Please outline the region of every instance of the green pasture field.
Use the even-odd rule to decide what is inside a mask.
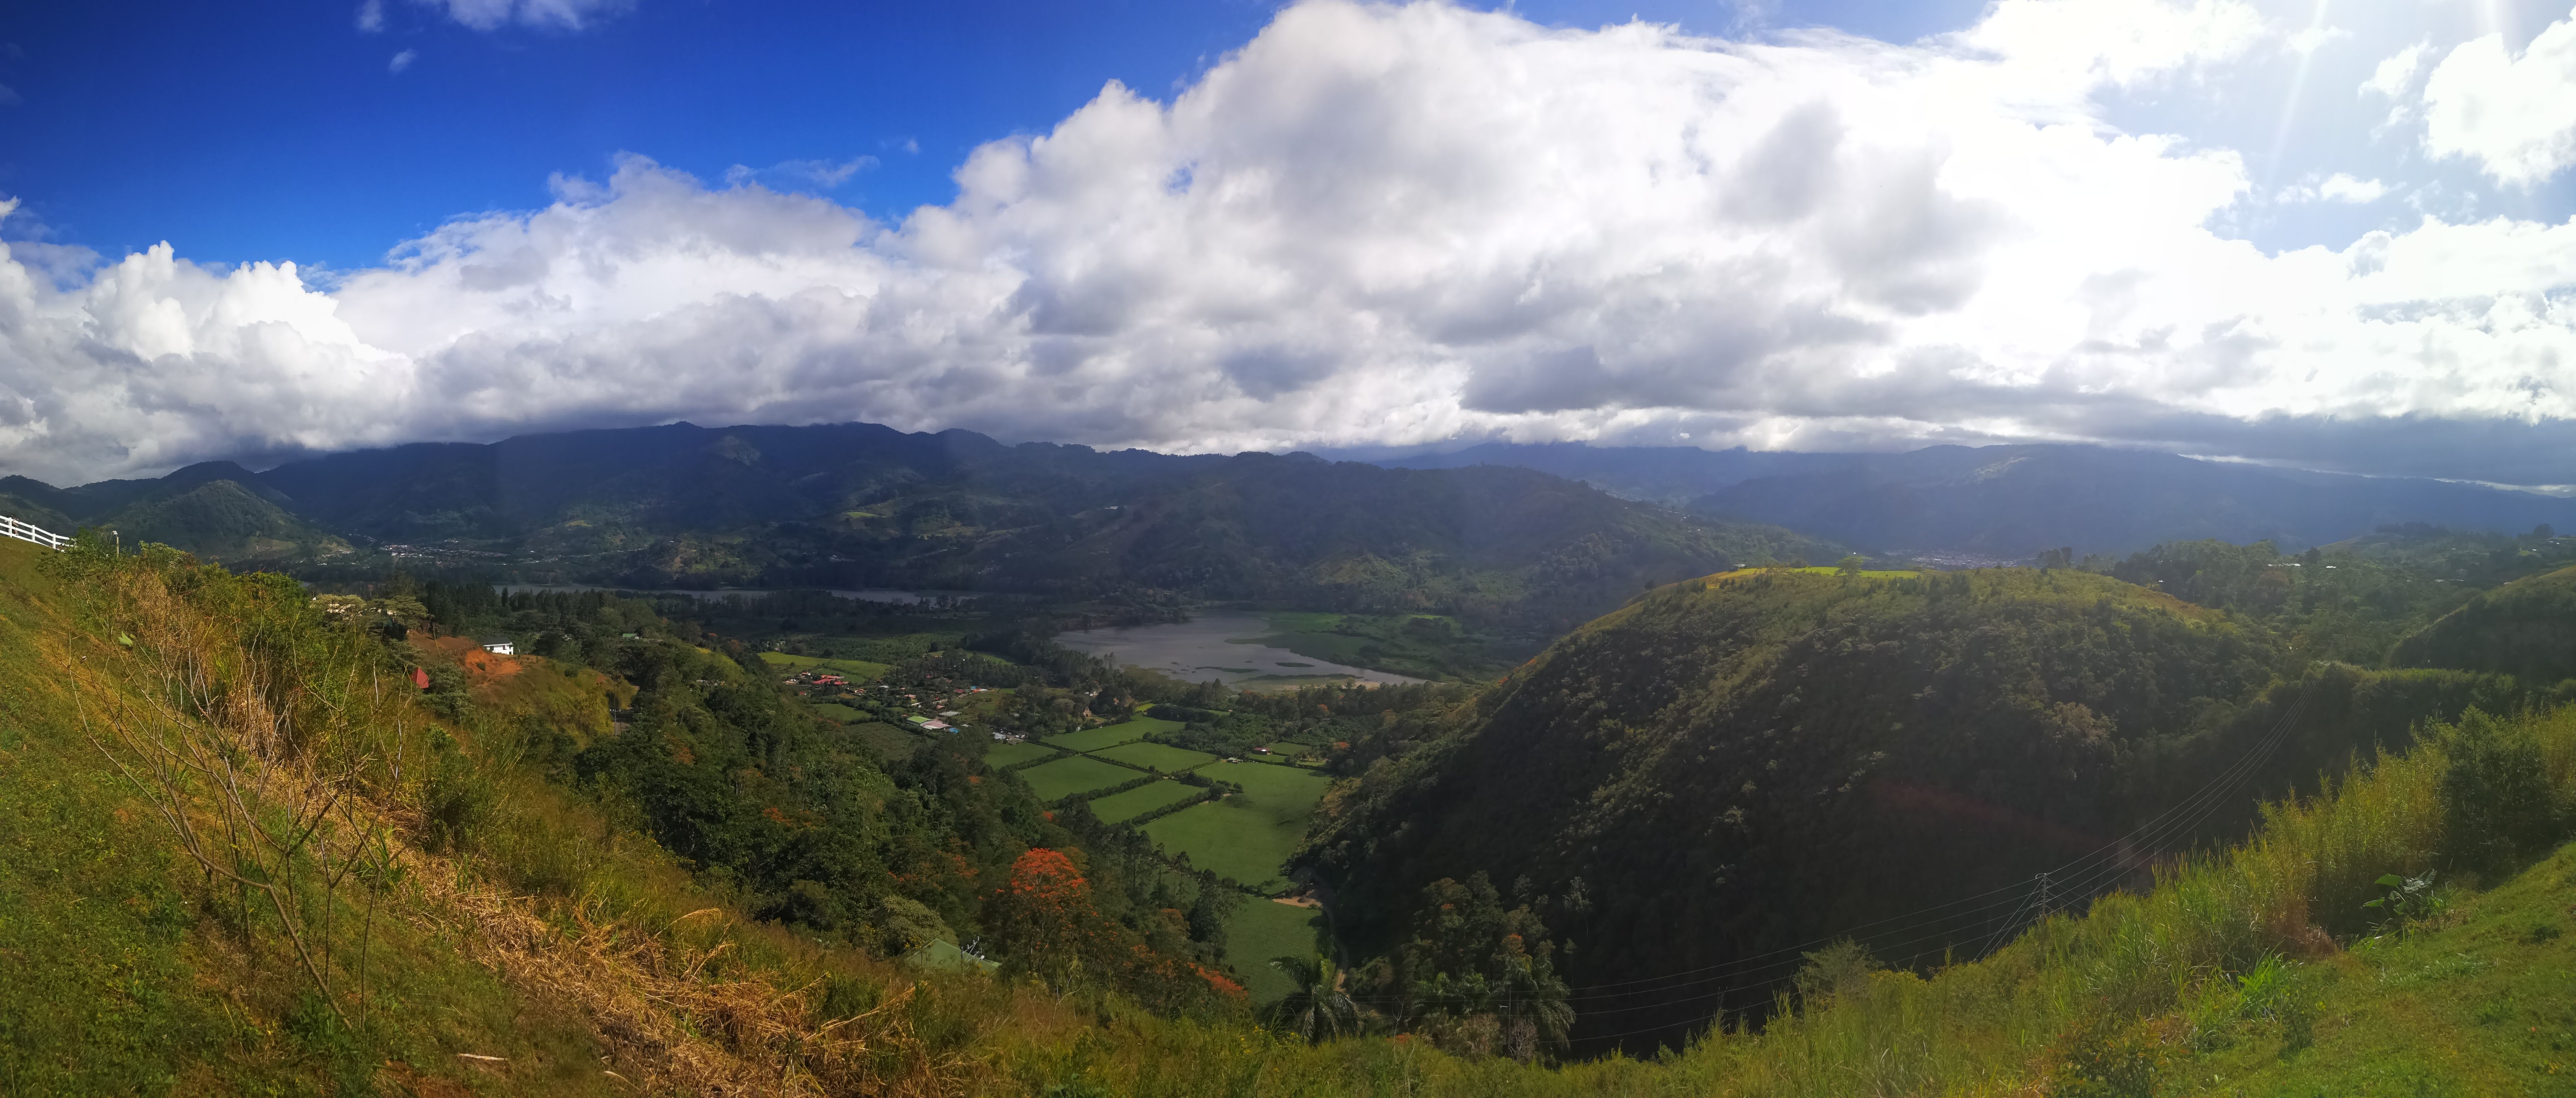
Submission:
[[[1329,781],[1300,767],[1220,764],[1205,770],[1210,776],[1243,785],[1246,792],[1192,807],[1147,823],[1143,829],[1168,856],[1187,854],[1194,868],[1210,870],[1268,894],[1287,887],[1280,870],[1303,836],[1307,821]]]
[[[1209,791],[1174,780],[1164,780],[1089,802],[1093,811],[1103,822],[1120,823],[1156,809],[1183,802]]]
[[[845,726],[846,731],[873,747],[890,760],[900,760],[910,757],[923,743],[923,737],[881,722],[868,721]]]
[[[812,708],[829,718],[844,724],[867,720],[866,716],[860,711],[845,704],[834,702],[812,702]]]
[[[1051,801],[1124,783],[1140,777],[1141,771],[1084,756],[1077,755],[1016,772],[1034,791],[1042,801]]]
[[[985,758],[987,764],[994,767],[1006,767],[1057,755],[1057,750],[1037,741],[1016,743],[995,743],[987,751]]]
[[[764,651],[759,654],[765,664],[791,672],[818,670],[840,674],[854,682],[872,681],[884,675],[890,668],[889,664],[858,660],[793,655],[779,652]]]
[[[1089,751],[1140,740],[1149,735],[1183,728],[1183,723],[1147,717],[1139,717],[1122,723],[1051,737],[1045,743],[1067,750]]]
[[[1184,772],[1215,761],[1218,756],[1159,743],[1135,742],[1091,752],[1094,756],[1130,765],[1172,773]]]
[[[1247,899],[1228,921],[1224,932],[1227,962],[1244,980],[1246,989],[1254,1005],[1267,1005],[1285,997],[1296,987],[1292,979],[1268,964],[1273,957],[1294,956],[1310,960],[1318,945],[1324,920],[1319,910],[1288,905],[1265,899]]]

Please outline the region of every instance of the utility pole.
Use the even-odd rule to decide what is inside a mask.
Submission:
[[[2052,906],[2051,884],[2050,873],[2043,870],[2035,875],[2035,887],[2036,891],[2035,904],[2037,914],[2034,921],[2044,920],[2051,912]]]

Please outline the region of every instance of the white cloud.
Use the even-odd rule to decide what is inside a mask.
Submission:
[[[392,73],[401,73],[411,66],[417,57],[417,51],[412,49],[405,49],[394,54],[389,61],[388,71]]]
[[[571,30],[581,29],[598,18],[618,14],[631,7],[634,0],[415,0],[423,5],[439,11],[457,22],[473,29],[489,31],[514,23]]]
[[[2460,156],[2475,159],[2481,171],[2501,184],[2528,188],[2540,183],[2576,161],[2576,14],[2547,26],[2517,58],[2508,51],[2500,34],[2490,34],[2455,47],[2429,75],[2424,91],[2427,150],[2437,156]]]
[[[2358,94],[2375,94],[2392,99],[2401,99],[2411,91],[2424,60],[2433,48],[2428,41],[2414,44],[2381,61],[2376,67],[2372,77],[2359,85]]]
[[[728,168],[723,177],[726,186],[737,187],[757,183],[781,189],[815,189],[825,191],[836,189],[861,172],[876,166],[878,162],[874,156],[861,156],[842,162],[823,160],[793,160],[759,169],[740,164]]]
[[[2277,200],[2286,203],[2329,201],[2357,204],[2368,204],[2385,196],[2391,188],[2379,180],[2358,178],[2346,173],[2336,173],[2322,178],[2311,176],[2297,184],[2284,189]]]
[[[562,177],[547,208],[458,219],[319,291],[287,264],[201,269],[158,247],[67,282],[0,258],[0,458],[32,474],[75,480],[238,452],[338,448],[580,425],[871,420],[914,430],[962,426],[1014,437],[1195,449],[1418,442],[1466,433],[1529,439],[1691,435],[1700,445],[1846,445],[1902,439],[2226,437],[2194,451],[2220,453],[2266,423],[2527,423],[2576,414],[2576,224],[2431,219],[2346,246],[2269,254],[2209,228],[2252,192],[2237,153],[2110,126],[2095,97],[2194,75],[2245,55],[2261,24],[2232,5],[2083,5],[2005,0],[1976,29],[1903,47],[1817,32],[1754,45],[1692,38],[1643,24],[1579,33],[1447,6],[1366,7],[1328,1],[1297,6],[1166,104],[1112,85],[1045,135],[987,143],[957,168],[958,199],[891,223],[748,178],[715,188],[637,157],[601,181]],[[2342,175],[2314,182],[2317,197],[2360,202],[2382,183]]]
[[[383,0],[365,0],[357,10],[355,17],[355,27],[362,33],[380,33],[385,27],[385,16]]]

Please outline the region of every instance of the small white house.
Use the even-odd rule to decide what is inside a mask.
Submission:
[[[502,637],[487,637],[480,642],[482,648],[492,653],[504,655],[515,655],[515,644],[510,638]]]

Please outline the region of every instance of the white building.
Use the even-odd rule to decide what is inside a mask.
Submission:
[[[496,654],[509,655],[515,654],[515,644],[510,638],[502,637],[490,637],[483,639],[480,643],[485,650]]]

